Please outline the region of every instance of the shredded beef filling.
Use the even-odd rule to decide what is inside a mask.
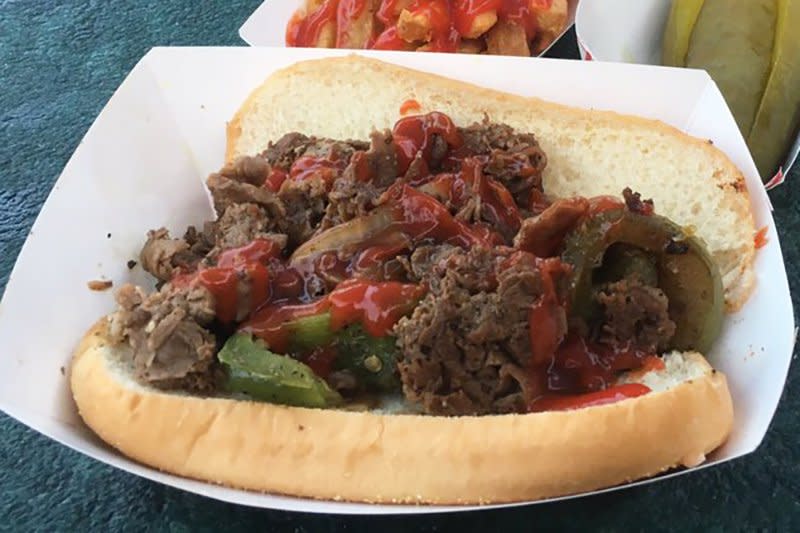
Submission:
[[[216,365],[216,338],[207,328],[214,318],[214,299],[208,291],[200,287],[181,289],[168,286],[160,291],[147,295],[140,288],[127,284],[117,292],[118,311],[110,318],[110,331],[112,339],[118,342],[127,339],[132,349],[132,360],[137,378],[158,387],[182,389],[192,391],[207,392],[215,390],[217,376]]]
[[[382,132],[373,132],[369,150],[365,153],[361,153],[352,158],[339,179],[335,180],[327,198],[329,203],[320,229],[326,229],[366,214],[377,205],[381,193],[397,180],[397,158],[389,130]]]
[[[495,274],[502,256],[488,249],[478,248],[467,251],[447,248],[412,254],[412,267],[429,281],[431,290],[416,308],[411,316],[401,319],[394,328],[402,354],[398,367],[406,398],[422,405],[426,412],[444,415],[499,413],[523,411],[530,400],[537,395],[537,387],[530,380],[525,369],[531,354],[528,318],[531,305],[542,295],[541,278],[538,270],[529,265],[519,264]]]
[[[639,350],[651,353],[657,353],[664,349],[675,332],[676,326],[669,316],[668,310],[669,302],[667,296],[658,288],[646,285],[636,278],[631,278],[603,285],[595,295],[595,299],[603,309],[603,318],[599,331],[599,340],[610,345],[624,345],[630,341]]]
[[[542,173],[548,162],[534,135],[517,133],[509,125],[489,123],[487,119],[482,123],[459,129],[466,148],[473,153],[489,154],[488,162],[484,169],[485,172],[504,184],[514,197],[518,204],[527,208],[532,190],[542,191]]]
[[[165,228],[149,232],[140,257],[141,266],[159,280],[160,290],[151,294],[127,284],[117,292],[118,310],[110,319],[112,339],[129,344],[137,379],[158,387],[214,393],[222,376],[215,352],[234,328],[218,318],[214,295],[199,283],[176,283],[175,276],[217,266],[221,252],[247,246],[255,240],[272,240],[282,257],[271,257],[269,280],[279,280],[283,290],[302,289],[306,302],[322,296],[342,279],[341,264],[299,274],[288,271],[287,259],[301,245],[329,229],[366,215],[391,197],[385,193],[394,184],[412,187],[438,200],[452,215],[449,224],[467,224],[471,231],[490,233],[507,246],[477,245],[466,247],[456,241],[412,238],[393,226],[394,233],[372,237],[369,246],[400,245],[395,257],[381,258],[379,267],[369,271],[374,281],[388,279],[424,285],[428,292],[410,314],[394,325],[399,353],[397,369],[406,398],[430,414],[451,415],[523,412],[543,393],[545,385],[531,369],[542,362],[534,359],[537,343],[559,342],[567,335],[563,282],[553,288],[550,273],[542,270],[538,257],[557,262],[565,236],[589,213],[589,202],[581,197],[548,202],[541,187],[546,158],[533,135],[516,133],[511,127],[485,122],[458,129],[462,146],[452,149],[442,137],[434,134],[425,159],[421,150],[402,176],[391,131],[374,131],[369,142],[329,140],[290,132],[257,155],[238,158],[207,179],[217,217],[199,230],[191,226],[181,238],[173,238]],[[612,347],[627,343],[641,351],[656,352],[665,348],[676,331],[665,293],[635,277],[601,284],[592,295],[602,318],[581,334]],[[234,281],[236,304],[229,314],[238,322],[248,319],[257,306],[254,294],[258,283],[243,269]],[[328,383],[338,390],[357,389],[352,372],[336,370],[327,375]],[[654,205],[628,189],[623,194],[629,211],[651,215]],[[532,308],[538,305],[552,311],[547,334],[531,328]],[[471,182],[459,173],[470,164],[479,170]],[[408,225],[422,227],[430,214],[422,213]],[[514,204],[503,214],[497,207],[504,202]]]
[[[172,277],[181,262],[181,258],[191,254],[189,245],[184,239],[171,239],[167,229],[162,228],[148,232],[147,240],[140,254],[140,263],[145,270],[160,280],[167,281]]]
[[[642,200],[640,193],[632,191],[629,187],[623,190],[623,196],[627,207],[631,212],[643,215],[651,215],[654,211],[654,202],[650,199]]]
[[[253,203],[243,203],[229,206],[215,224],[215,247],[220,250],[244,246],[256,239],[265,239],[274,241],[282,249],[286,247],[288,238],[284,233],[275,233],[276,225],[264,209]]]
[[[514,246],[519,249],[528,251],[539,257],[550,257],[556,255],[565,237],[575,226],[581,218],[587,214],[589,206],[588,202],[582,198],[558,199],[539,215],[525,219],[522,223],[519,231],[514,239]]]

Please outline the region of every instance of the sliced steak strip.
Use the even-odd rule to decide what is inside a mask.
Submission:
[[[292,132],[285,135],[274,143],[270,143],[266,150],[261,154],[269,164],[283,169],[288,170],[296,159],[305,152],[308,146],[316,141],[314,139],[300,133]]]
[[[132,349],[132,362],[138,379],[155,387],[204,392],[215,390],[218,371],[215,367],[216,339],[212,333],[206,328],[214,318],[214,305],[212,295],[202,287],[175,288],[168,285],[161,291],[146,295],[141,288],[128,284],[120,289],[117,295],[119,310],[110,317],[110,331],[112,339],[118,342],[128,342]]]
[[[316,231],[326,211],[328,204],[328,193],[327,184],[320,178],[312,177],[301,181],[286,180],[280,190],[280,196],[282,203],[285,207],[285,217],[282,227],[288,235],[289,241],[293,249],[309,239]]]
[[[286,247],[287,237],[281,230],[280,226],[286,226],[282,221],[273,219],[269,217],[265,209],[253,203],[242,203],[229,206],[215,224],[215,244],[218,251],[247,245],[256,239],[267,239],[276,242],[282,249]]]
[[[222,215],[228,207],[236,204],[253,203],[263,207],[270,218],[278,220],[286,216],[286,209],[278,196],[273,192],[261,186],[257,186],[247,182],[238,181],[221,173],[216,173],[209,176],[207,180],[207,185],[212,195],[215,209],[218,215]]]
[[[166,228],[148,231],[147,239],[140,253],[140,262],[143,269],[162,281],[169,281],[180,266],[192,271],[196,265],[204,257],[193,252],[189,243],[183,239],[172,239]]]

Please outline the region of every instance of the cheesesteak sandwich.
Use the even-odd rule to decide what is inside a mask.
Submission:
[[[126,285],[117,292],[118,309],[89,330],[76,352],[71,371],[71,388],[82,418],[104,440],[132,458],[165,471],[235,487],[316,498],[371,502],[464,504],[531,500],[601,488],[700,463],[729,436],[733,422],[732,400],[724,377],[703,358],[718,337],[726,313],[740,308],[753,288],[754,227],[742,175],[717,148],[656,122],[604,112],[579,110],[486,90],[367,59],[350,57],[300,63],[273,75],[249,97],[229,125],[226,164],[206,179],[217,216],[174,236],[162,227],[149,232],[139,259],[155,280],[155,289]]]

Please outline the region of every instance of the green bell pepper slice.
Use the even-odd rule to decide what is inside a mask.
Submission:
[[[597,316],[598,310],[592,298],[595,273],[603,266],[607,250],[614,245],[623,244],[637,248],[651,256],[656,267],[658,286],[668,296],[670,317],[676,324],[676,331],[669,348],[680,350],[695,350],[706,353],[720,334],[724,311],[724,298],[721,276],[717,267],[699,239],[686,235],[680,227],[665,217],[654,215],[640,215],[624,209],[616,209],[599,214],[586,221],[567,237],[562,259],[574,267],[569,283],[569,307],[572,314],[589,322]]]
[[[333,390],[306,365],[290,357],[273,353],[261,341],[255,340],[250,334],[238,333],[229,338],[218,355],[218,359],[224,366],[227,376],[225,387],[228,392],[246,394],[254,399],[281,404],[306,407],[332,407],[342,403],[342,397]]]

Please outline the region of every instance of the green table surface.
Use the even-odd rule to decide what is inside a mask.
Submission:
[[[0,530],[27,531],[188,530],[363,531],[502,531],[544,529],[657,530],[800,530],[800,389],[800,367],[794,365],[770,431],[758,452],[721,466],[650,485],[588,498],[502,510],[406,517],[348,517],[294,513],[247,508],[203,498],[118,471],[67,449],[0,413]],[[0,276],[0,291],[4,288],[17,254],[54,181],[97,114],[136,62],[154,45],[243,45],[236,29],[259,4],[258,0],[189,1],[113,0],[0,0]],[[800,213],[798,193],[800,174],[796,168],[787,184],[771,193],[791,285],[795,310],[800,309]],[[573,34],[552,55],[577,58]]]

